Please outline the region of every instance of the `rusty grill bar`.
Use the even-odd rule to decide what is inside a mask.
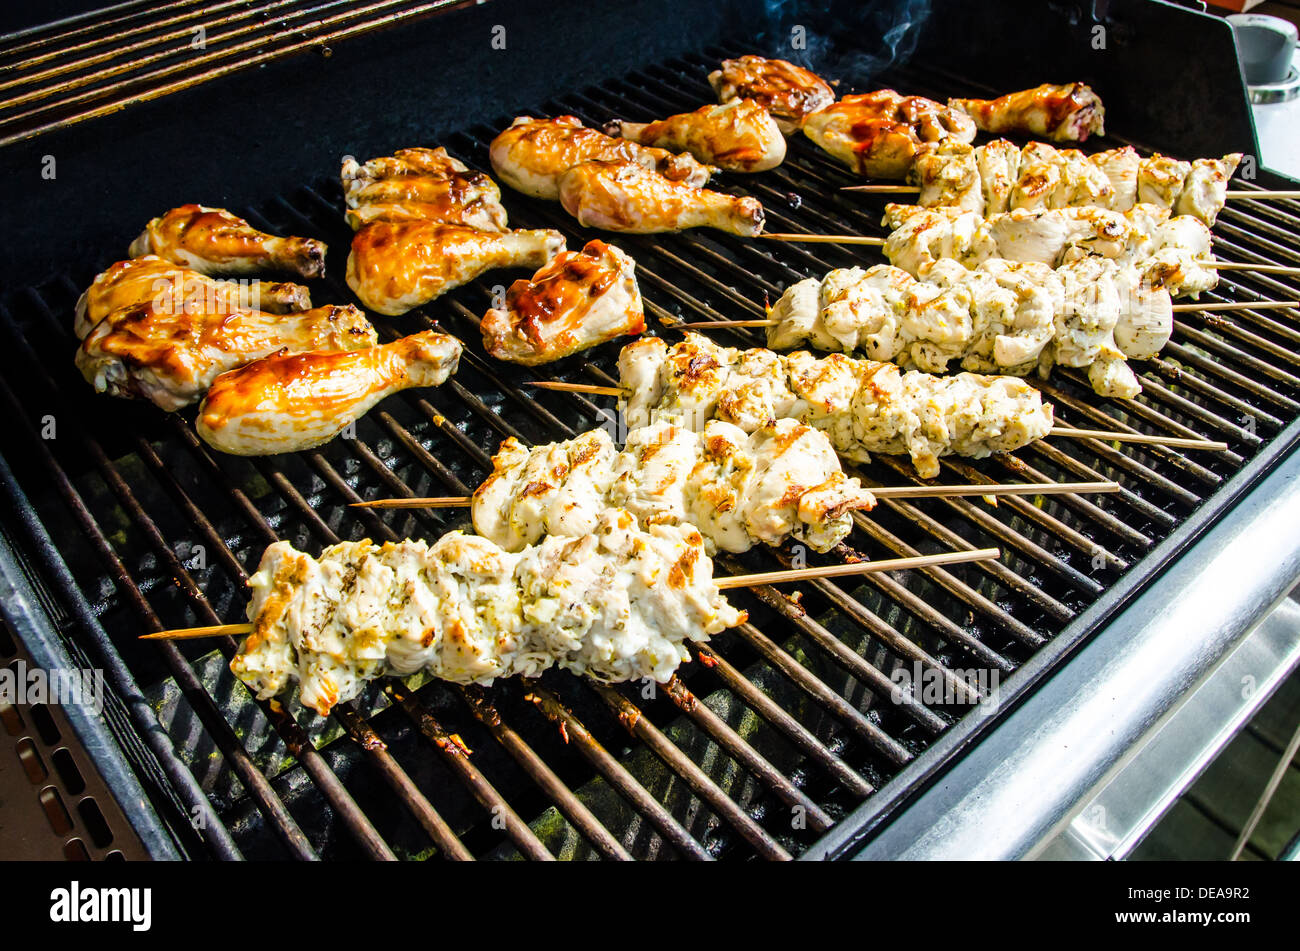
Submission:
[[[121,110],[279,59],[310,51],[329,57],[331,44],[464,5],[471,0],[228,0],[212,4],[189,0],[125,11],[122,6],[105,9],[73,28],[49,33],[36,29],[0,39],[0,147]]]
[[[1300,315],[1293,311],[1179,315],[1173,342],[1142,371],[1143,395],[1131,403],[1098,400],[1078,371],[1059,371],[1041,386],[1066,424],[1227,439],[1231,452],[1212,455],[1088,440],[1039,443],[1012,457],[943,461],[943,479],[956,482],[1117,479],[1124,489],[1112,497],[885,500],[827,560],[1001,546],[1002,561],[807,584],[796,592],[766,588],[733,594],[752,621],[698,649],[671,684],[649,693],[638,684],[610,688],[552,671],[538,683],[506,682],[489,689],[386,680],[324,721],[294,703],[256,703],[224,668],[235,642],[133,643],[144,631],[241,619],[247,575],[267,543],[283,537],[312,552],[343,538],[432,536],[465,524],[464,511],[352,511],[347,504],[367,498],[468,493],[490,469],[490,454],[504,436],[549,442],[613,421],[609,400],[525,389],[534,372],[486,360],[477,339],[477,316],[508,277],[495,273],[402,319],[376,321],[389,338],[438,324],[468,342],[461,370],[446,386],[393,397],[357,425],[357,437],[289,457],[241,459],[210,453],[181,417],[91,394],[72,366],[71,305],[98,268],[86,266],[44,285],[6,294],[0,317],[11,344],[0,359],[0,404],[16,432],[10,462],[69,566],[83,595],[118,645],[222,819],[198,836],[215,856],[327,857],[791,859],[863,802],[877,802],[882,819],[942,765],[934,741],[955,729],[975,738],[987,718],[971,704],[997,688],[1005,698],[1032,685],[1016,673],[1041,650],[1063,654],[1089,632],[1077,619],[1131,571],[1154,572],[1143,556],[1262,451],[1281,453],[1300,405]],[[668,321],[758,316],[790,281],[873,258],[840,246],[774,245],[705,232],[617,239],[634,255],[652,327],[671,338]],[[853,177],[799,137],[783,167],[756,177],[727,177],[722,188],[762,199],[773,231],[878,233],[883,200],[838,193]],[[718,58],[744,51],[712,49],[542,104],[545,114],[575,113],[589,124],[689,110],[712,98],[703,76]],[[323,301],[351,298],[340,277],[349,239],[337,182],[328,176],[258,209],[234,209],[264,229],[325,237],[333,248]],[[1300,206],[1291,201],[1233,203],[1215,228],[1221,257],[1300,265]],[[108,24],[98,20],[58,42],[36,38],[0,51],[50,63],[50,80],[102,63],[88,34]],[[1234,270],[1207,299],[1295,298],[1297,283]],[[578,246],[586,237],[558,206],[506,194],[515,227],[556,227]],[[553,366],[556,379],[611,383],[617,343]],[[435,142],[487,170],[486,144],[510,115]],[[729,573],[788,567],[790,551],[764,549],[718,562]],[[925,95],[964,93],[915,68],[881,79]],[[859,472],[867,485],[915,479],[904,461],[882,456]],[[926,672],[916,696],[895,690],[897,670]],[[135,43],[134,13],[120,12],[118,43]],[[178,28],[196,14],[191,3],[167,7]],[[721,339],[757,346],[758,334],[730,329]]]

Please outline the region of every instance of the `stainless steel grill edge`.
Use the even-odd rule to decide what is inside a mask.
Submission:
[[[543,442],[609,422],[609,401],[520,390],[529,375],[484,358],[474,320],[509,274],[495,274],[383,328],[392,336],[437,323],[470,343],[461,373],[446,386],[389,400],[358,426],[358,437],[285,459],[236,460],[209,453],[181,418],[91,395],[71,366],[69,316],[77,292],[114,254],[101,246],[34,286],[6,291],[0,319],[12,344],[0,359],[0,404],[11,421],[2,449],[22,491],[13,499],[51,538],[26,554],[68,612],[62,635],[124,661],[115,686],[140,691],[220,817],[219,828],[175,833],[184,847],[226,856],[777,858],[851,853],[1067,664],[1068,659],[1292,452],[1300,396],[1295,315],[1247,312],[1230,322],[1187,315],[1161,358],[1143,367],[1144,396],[1132,406],[1099,400],[1070,372],[1043,385],[1065,420],[1227,438],[1233,451],[1213,457],[1161,449],[1056,443],[978,464],[946,462],[945,479],[1118,478],[1126,491],[1107,499],[1001,500],[996,509],[968,501],[889,502],[860,522],[848,545],[875,557],[994,544],[1005,550],[1003,563],[807,587],[800,605],[769,589],[738,596],[754,620],[701,650],[673,687],[646,698],[636,688],[596,689],[564,674],[486,691],[386,683],[324,723],[292,704],[283,711],[250,702],[210,644],[140,648],[131,638],[147,628],[238,619],[243,581],[267,541],[283,536],[312,551],[340,537],[434,535],[458,524],[455,513],[351,514],[345,504],[365,496],[464,493],[482,477],[488,454],[506,434]],[[846,248],[760,246],[727,236],[703,233],[617,240],[635,256],[652,326],[665,317],[752,317],[790,281],[863,258]],[[852,178],[808,143],[795,140],[786,166],[756,178],[728,177],[722,187],[763,199],[773,230],[877,232],[880,203],[837,194]],[[692,108],[710,98],[704,74],[719,57],[755,48],[737,40],[676,55],[532,106],[535,111],[577,114],[590,123]],[[260,227],[327,238],[333,250],[319,300],[349,300],[339,276],[348,236],[330,167],[336,156],[313,154],[305,183],[253,207],[230,203]],[[1295,203],[1267,202],[1232,207],[1217,230],[1225,257],[1295,264]],[[487,168],[485,145],[520,100],[495,87],[457,130],[366,144],[367,154],[410,143],[444,144],[475,167]],[[985,77],[952,78],[916,59],[879,79],[925,95],[958,95]],[[153,804],[172,824],[197,800],[164,744],[151,744],[164,773]],[[554,206],[506,195],[515,225],[560,227],[574,245],[589,237]],[[949,697],[890,702],[897,670],[931,670]],[[617,344],[555,366],[557,378],[607,382]],[[1236,273],[1214,299],[1295,293],[1294,283]],[[971,711],[972,688],[957,670],[999,677],[999,711],[988,718]],[[883,457],[862,473],[879,483],[908,477],[909,468]],[[781,552],[756,552],[723,568],[760,570],[785,563]],[[447,16],[482,26],[494,19],[488,9]],[[58,436],[41,438],[48,416]]]

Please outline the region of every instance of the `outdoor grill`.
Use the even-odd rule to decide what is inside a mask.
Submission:
[[[1139,370],[1144,392],[1128,403],[1095,397],[1082,371],[1059,370],[1039,385],[1065,425],[1227,440],[1226,454],[1083,440],[1049,440],[985,461],[945,458],[940,482],[1119,481],[1116,495],[884,500],[824,562],[1000,547],[1000,561],[733,592],[750,621],[698,648],[670,685],[604,687],[562,672],[480,688],[387,679],[324,719],[290,701],[258,703],[227,670],[233,639],[138,643],[151,630],[242,621],[247,575],[277,538],[313,553],[339,540],[432,537],[468,524],[464,509],[369,512],[348,504],[374,498],[469,494],[491,469],[490,455],[507,435],[536,444],[619,423],[613,398],[536,390],[530,379],[613,384],[617,342],[536,371],[491,361],[480,348],[477,319],[516,274],[497,272],[403,317],[375,321],[383,338],[438,326],[467,343],[459,372],[444,386],[389,398],[344,437],[305,453],[250,459],[222,456],[198,441],[187,414],[94,395],[72,365],[74,301],[152,216],[183,201],[222,204],[268,232],[317,236],[330,243],[329,276],[312,290],[318,303],[352,300],[341,274],[349,240],[336,168],[345,151],[363,159],[405,145],[442,145],[473,167],[488,170],[487,142],[517,114],[576,115],[589,125],[688,111],[714,99],[705,77],[721,58],[752,52],[802,58],[845,90],[888,87],[941,99],[1076,77],[1090,82],[1108,103],[1107,140],[1186,155],[1257,152],[1236,67],[1187,82],[1177,45],[1195,41],[1202,62],[1232,47],[1226,25],[1163,2],[955,4],[873,4],[865,14],[762,5],[613,4],[570,14],[498,0],[485,4],[333,4],[359,38],[313,26],[285,41],[263,40],[266,62],[208,77],[225,59],[147,82],[157,98],[124,85],[87,104],[50,100],[47,121],[17,120],[0,104],[0,163],[16,183],[0,307],[0,475],[7,489],[0,562],[6,622],[34,654],[106,671],[105,716],[77,721],[79,733],[101,737],[97,759],[137,834],[155,856],[279,858],[778,859],[851,855],[934,814],[917,809],[962,759],[979,751],[1018,708],[1068,680],[1079,653],[1178,567],[1210,556],[1201,537],[1295,476],[1300,404],[1300,310],[1179,314],[1172,343]],[[791,282],[877,257],[859,247],[763,243],[704,230],[616,239],[634,257],[652,331],[673,340],[675,321],[758,318]],[[725,175],[716,187],[763,201],[769,231],[878,234],[885,197],[840,193],[857,179],[799,135],[784,165],[756,176]],[[1300,202],[1233,201],[1213,229],[1222,259],[1300,266]],[[1276,553],[1257,590],[1222,592],[1242,602],[1240,627],[1187,646],[1205,671],[1300,573],[1295,552]],[[1297,279],[1231,270],[1206,300],[1297,299]],[[591,237],[556,205],[505,193],[514,228],[558,228],[575,248]],[[54,34],[0,39],[0,67],[85,40],[83,19]],[[865,26],[912,17],[920,40],[866,55]],[[726,574],[790,567],[797,552],[764,548],[718,560]],[[869,486],[915,481],[910,464],[884,455],[857,472]],[[733,328],[716,336],[729,345],[762,345],[759,332]],[[1236,188],[1296,187],[1263,170]],[[998,54],[1001,43],[1034,34],[1025,56]],[[789,24],[805,24],[809,48],[790,51]],[[1088,45],[1096,24],[1108,27],[1108,49]],[[57,179],[39,179],[45,156],[57,162]],[[496,24],[505,25],[505,50],[490,45]],[[247,20],[289,15],[294,3]]]

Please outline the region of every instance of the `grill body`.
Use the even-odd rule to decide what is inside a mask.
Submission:
[[[502,437],[548,442],[613,420],[608,401],[526,390],[535,372],[488,361],[478,343],[474,319],[515,275],[497,272],[406,317],[377,323],[392,335],[440,325],[469,343],[461,371],[447,386],[390,399],[357,426],[357,437],[283,459],[239,460],[208,453],[183,417],[93,395],[72,367],[71,309],[78,293],[156,213],[187,201],[226,206],[270,231],[318,236],[330,242],[329,277],[312,291],[319,302],[351,299],[340,278],[349,238],[334,170],[339,155],[375,156],[409,144],[443,145],[476,168],[487,169],[486,142],[517,113],[576,114],[593,126],[612,116],[640,120],[709,102],[705,74],[720,57],[754,51],[797,57],[861,90],[886,85],[939,98],[1038,84],[1067,63],[1107,99],[1112,136],[1187,155],[1255,149],[1240,76],[1210,74],[1186,85],[1169,48],[1194,39],[1212,63],[1232,40],[1220,23],[1162,3],[982,5],[978,20],[961,3],[897,4],[768,7],[764,5],[610,4],[577,12],[497,0],[342,44],[327,57],[298,56],[0,150],[0,163],[30,185],[13,196],[0,316],[9,345],[0,355],[0,408],[12,422],[0,436],[14,553],[46,605],[6,605],[52,618],[56,634],[108,672],[124,714],[116,728],[160,822],[184,852],[235,857],[777,858],[850,854],[988,732],[1289,455],[1300,432],[1300,327],[1289,314],[1183,315],[1169,349],[1141,369],[1145,393],[1130,405],[1097,400],[1077,372],[1060,373],[1042,386],[1069,425],[1136,428],[1229,440],[1231,452],[1214,456],[1131,446],[1043,443],[1010,458],[945,462],[947,481],[1117,478],[1126,490],[1108,499],[888,502],[862,520],[846,544],[872,558],[996,544],[1006,552],[1001,563],[807,586],[800,602],[767,588],[737,596],[753,620],[699,652],[670,689],[598,689],[563,674],[482,690],[386,682],[329,719],[253,702],[223,666],[233,643],[136,644],[145,629],[240,620],[244,581],[268,542],[283,537],[312,552],[340,538],[432,536],[463,524],[463,512],[356,513],[347,503],[376,496],[462,494],[474,488]],[[650,320],[752,318],[791,281],[863,260],[853,248],[765,245],[702,232],[615,240],[635,257]],[[837,193],[852,177],[799,138],[785,166],[754,178],[729,176],[721,187],[763,200],[771,230],[877,233],[881,202]],[[1222,257],[1297,264],[1295,208],[1259,201],[1229,208],[1216,230]],[[557,207],[506,193],[514,227],[560,227],[575,248],[588,237]],[[550,367],[557,379],[607,383],[618,350],[614,344]],[[1234,272],[1216,296],[1295,297],[1294,282]],[[785,567],[789,554],[763,550],[720,562],[727,572]],[[862,472],[878,484],[908,479],[909,467],[883,456]],[[860,39],[915,20],[899,43],[864,52]],[[1035,36],[1034,56],[1006,56],[1002,36]],[[1085,54],[1093,26],[1105,25],[1111,46]],[[43,157],[54,156],[56,177],[39,178]],[[791,51],[797,26],[816,43]],[[726,342],[757,344],[757,337],[738,330]]]

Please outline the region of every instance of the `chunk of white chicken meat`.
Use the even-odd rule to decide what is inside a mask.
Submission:
[[[250,582],[248,615],[253,627],[229,665],[233,673],[262,699],[269,699],[298,684],[300,702],[321,715],[358,696],[369,681],[387,674],[406,675],[420,671],[451,682],[488,684],[508,676],[535,677],[554,666],[610,683],[648,677],[664,683],[688,657],[687,642],[702,642],[746,619],[718,590],[700,533],[691,525],[655,525],[643,532],[629,512],[611,509],[602,513],[592,532],[581,537],[546,536],[540,543],[512,553],[484,538],[453,531],[432,543],[408,540],[376,546],[367,540],[336,544],[314,559],[282,541],[269,546]]]
[[[927,207],[941,206],[956,208],[981,215],[985,214],[985,200],[976,149],[967,143],[952,139],[947,139],[918,153],[909,173],[909,180],[919,187],[918,203]]]

